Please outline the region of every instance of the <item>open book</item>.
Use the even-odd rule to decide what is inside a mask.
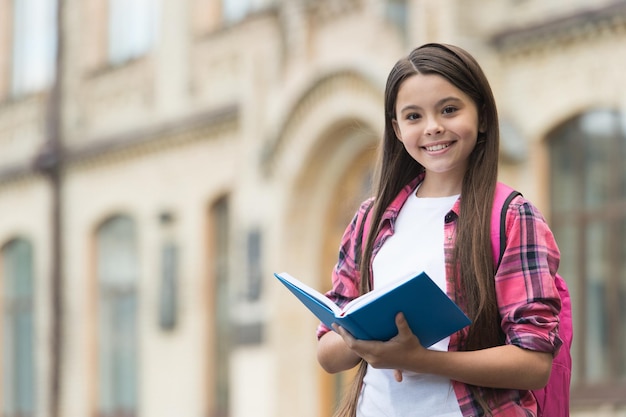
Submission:
[[[274,274],[314,315],[330,328],[332,324],[336,323],[348,330],[355,338],[367,340],[377,340],[386,341],[397,335],[398,331],[395,322],[396,315],[400,312],[404,314],[411,329],[424,347],[428,347],[472,323],[463,312],[432,280],[426,273],[422,272],[384,287],[378,288],[351,301],[341,309],[324,295],[286,273]]]

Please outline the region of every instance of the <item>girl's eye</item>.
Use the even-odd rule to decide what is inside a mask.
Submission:
[[[420,115],[416,113],[411,113],[406,116],[407,120],[416,120],[420,118]]]
[[[454,113],[457,109],[456,107],[452,106],[447,106],[443,109],[442,113],[445,114],[450,114]]]

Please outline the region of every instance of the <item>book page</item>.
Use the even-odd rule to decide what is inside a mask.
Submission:
[[[341,316],[341,311],[339,307],[327,297],[318,291],[290,275],[290,274],[284,272],[275,275],[284,282],[297,297],[298,293],[302,296],[318,302],[319,304],[323,304],[337,316]]]
[[[413,273],[405,277],[397,280],[379,288],[377,288],[347,303],[341,311],[341,315],[343,316],[357,310],[370,303],[384,294],[388,292],[410,280],[420,274],[418,273]]]

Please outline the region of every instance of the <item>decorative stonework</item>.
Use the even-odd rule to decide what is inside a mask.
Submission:
[[[238,94],[242,79],[241,75],[242,65],[239,55],[241,51],[231,46],[238,41],[227,34],[222,36],[200,41],[194,44],[190,64],[190,70],[189,91],[194,100],[207,104],[214,104],[232,101],[234,95]]]
[[[339,18],[352,15],[363,8],[364,0],[307,0],[305,3],[306,10],[313,24],[318,25],[323,25]]]
[[[198,114],[172,123],[165,123],[145,129],[140,129],[113,136],[90,139],[85,146],[75,146],[66,151],[65,162],[68,168],[88,167],[105,163],[112,163],[123,160],[140,157],[156,152],[182,146],[192,141],[214,139],[228,135],[228,132],[236,130],[238,126],[239,110],[238,105],[231,105]]]
[[[352,71],[345,71],[328,75],[316,81],[297,101],[291,108],[292,110],[286,117],[284,122],[279,129],[278,134],[265,145],[261,160],[262,171],[267,174],[271,173],[273,164],[287,141],[294,137],[293,133],[306,117],[316,108],[320,107],[324,101],[341,92],[358,97],[362,97],[364,93],[378,100],[382,100],[382,92],[377,89],[374,83],[367,80],[360,74]]]
[[[509,56],[522,55],[543,50],[553,50],[565,45],[578,43],[586,39],[599,37],[614,34],[626,34],[626,2],[621,1],[599,9],[587,10],[564,16],[557,17],[548,21],[534,25],[502,31],[492,36],[491,44],[504,55]]]
[[[142,119],[154,104],[154,64],[148,57],[129,62],[119,67],[106,68],[84,79],[79,98],[82,108],[81,121],[85,132],[89,137],[91,132],[111,132],[123,126],[131,125],[138,119]]]
[[[11,164],[28,163],[34,158],[37,151],[43,144],[45,137],[46,104],[47,94],[41,93],[18,100],[5,102],[0,105],[0,154],[3,165],[7,163]]]

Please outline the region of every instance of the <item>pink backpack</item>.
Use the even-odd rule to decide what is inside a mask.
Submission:
[[[567,286],[561,276],[557,274],[555,278],[555,283],[562,301],[562,307],[559,317],[560,321],[559,330],[559,335],[564,343],[553,361],[551,375],[547,384],[543,389],[533,391],[538,404],[538,417],[569,417],[569,406],[571,371],[572,363],[570,351],[573,337],[573,330],[571,300]],[[492,212],[491,226],[493,258],[497,269],[505,251],[506,239],[506,213],[510,203],[515,197],[522,194],[502,183],[497,183]]]

